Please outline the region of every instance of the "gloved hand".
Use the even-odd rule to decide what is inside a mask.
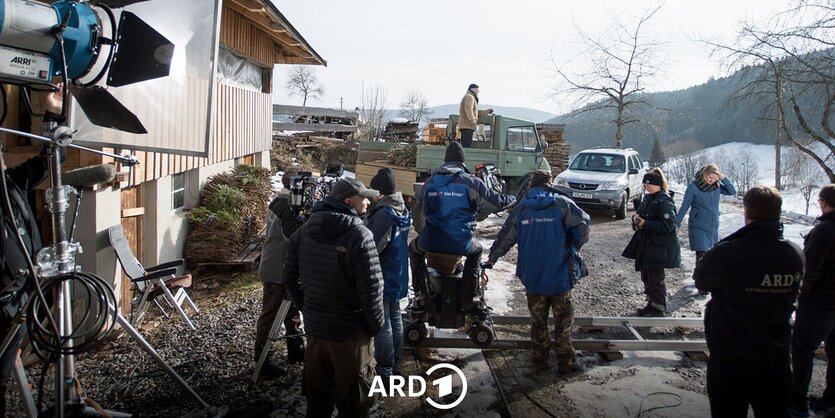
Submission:
[[[494,265],[494,263],[489,261],[482,263],[481,266],[482,269],[492,269]]]

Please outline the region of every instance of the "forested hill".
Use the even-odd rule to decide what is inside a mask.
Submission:
[[[754,99],[728,101],[729,97],[756,74],[752,71],[740,71],[728,77],[710,80],[706,83],[681,90],[646,94],[645,98],[655,106],[636,109],[635,114],[643,122],[627,125],[624,134],[624,147],[632,147],[647,155],[656,136],[665,148],[674,143],[692,139],[703,147],[709,147],[734,141],[768,144],[774,142],[775,128],[774,117],[767,101],[772,98],[764,96]],[[572,117],[565,115],[555,117],[547,122],[566,124],[566,138],[575,152],[585,148],[602,145],[614,146],[614,128],[615,111],[608,110],[580,113]],[[822,97],[814,98],[806,96],[801,104],[802,108],[822,108]],[[816,119],[820,113],[812,111]]]

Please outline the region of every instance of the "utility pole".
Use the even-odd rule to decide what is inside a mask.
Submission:
[[[344,98],[340,97],[340,110],[344,109],[343,108],[343,99]]]

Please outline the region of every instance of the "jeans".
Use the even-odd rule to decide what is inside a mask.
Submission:
[[[818,307],[801,299],[798,304],[793,330],[791,351],[792,355],[793,376],[791,396],[791,403],[798,406],[806,405],[808,401],[808,392],[812,376],[813,362],[814,353],[823,340],[825,344],[825,349],[828,359],[825,380],[825,387],[821,397],[823,401],[829,404],[835,403],[835,311],[829,306]]]
[[[399,301],[383,301],[384,324],[380,332],[375,336],[374,341],[375,358],[377,363],[375,370],[377,374],[385,378],[392,375],[400,375],[403,356],[403,324],[401,314]]]

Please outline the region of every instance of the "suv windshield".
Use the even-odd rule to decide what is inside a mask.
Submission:
[[[593,153],[581,153],[575,157],[569,168],[576,171],[590,171],[614,173],[624,173],[626,170],[624,155]]]

